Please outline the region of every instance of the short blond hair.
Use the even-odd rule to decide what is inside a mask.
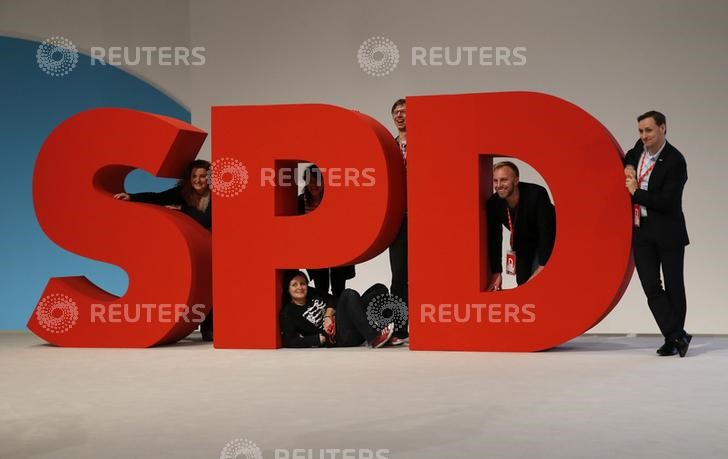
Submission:
[[[518,168],[513,162],[509,161],[504,161],[494,164],[493,168],[493,172],[501,168],[506,167],[510,168],[514,173],[515,177],[519,178],[519,170]]]

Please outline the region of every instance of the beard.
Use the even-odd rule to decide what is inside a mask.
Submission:
[[[499,196],[500,197],[504,199],[509,197],[513,194],[514,190],[512,187],[511,189],[507,190],[498,190],[496,191]]]

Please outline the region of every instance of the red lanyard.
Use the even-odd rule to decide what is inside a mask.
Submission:
[[[637,186],[640,187],[642,181],[644,180],[645,176],[649,174],[655,166],[656,164],[656,160],[643,174],[642,171],[645,159],[649,153],[645,152],[641,160],[639,170],[639,174],[638,172],[639,177],[637,182]]]
[[[507,214],[510,233],[510,242],[511,250],[513,249],[514,235],[514,225],[511,218],[510,210],[507,206]]]

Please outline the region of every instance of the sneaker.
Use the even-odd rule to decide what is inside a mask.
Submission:
[[[399,346],[407,344],[409,344],[409,338],[401,338],[394,336],[389,340],[389,344],[392,346]]]
[[[381,330],[377,335],[370,343],[372,348],[379,348],[388,342],[390,339],[394,330],[394,323],[389,323],[386,327]]]

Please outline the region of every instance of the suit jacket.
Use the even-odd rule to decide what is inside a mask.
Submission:
[[[555,211],[545,188],[539,185],[525,182],[519,182],[519,204],[515,216],[514,249],[517,253],[517,264],[525,263],[521,266],[530,266],[535,255],[540,265],[545,265],[551,255],[555,238]],[[502,263],[501,259],[502,247],[502,225],[510,229],[508,225],[507,202],[495,193],[487,201],[486,205],[488,225],[488,240],[490,267],[493,273],[502,272]],[[526,268],[522,269],[517,265],[517,271],[527,279],[530,275]]]
[[[682,197],[685,184],[687,180],[687,169],[686,162],[682,154],[667,141],[649,177],[647,190],[637,189],[632,198],[633,203],[645,206],[650,223],[649,227],[655,229],[651,232],[659,247],[666,248],[675,248],[689,245],[689,240],[685,220],[682,208]],[[644,148],[642,141],[638,140],[634,147],[625,154],[625,165],[632,165],[639,174],[639,164]]]

